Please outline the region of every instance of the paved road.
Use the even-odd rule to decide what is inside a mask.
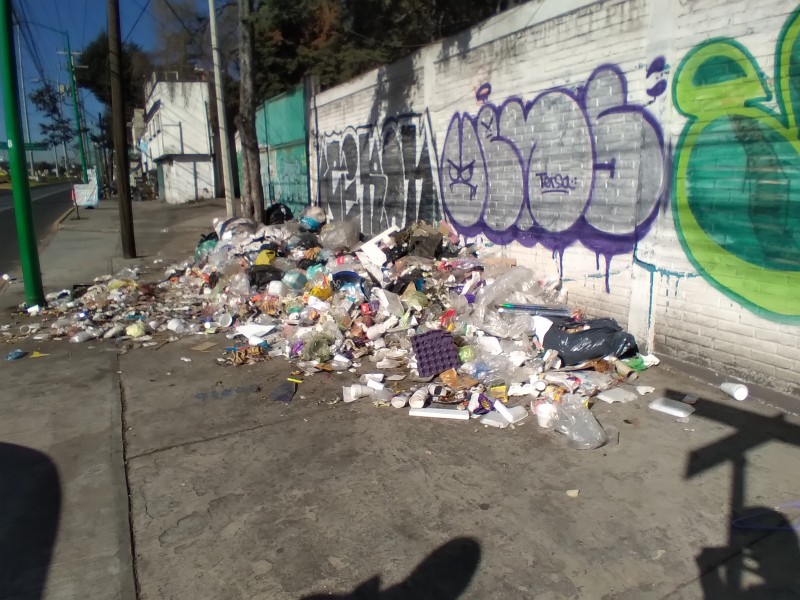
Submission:
[[[35,229],[40,245],[54,223],[71,205],[71,184],[56,184],[52,185],[31,188]],[[12,191],[8,190],[0,190],[0,274],[9,272],[17,268],[19,264],[19,255],[16,226],[14,217]]]

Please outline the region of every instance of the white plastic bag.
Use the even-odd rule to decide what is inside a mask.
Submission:
[[[567,436],[569,445],[575,449],[588,450],[597,448],[605,444],[608,440],[605,432],[592,413],[585,407],[581,396],[572,394],[566,394],[561,404],[556,405],[556,417],[554,426],[555,430]]]

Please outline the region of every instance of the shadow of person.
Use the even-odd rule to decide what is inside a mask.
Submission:
[[[31,448],[0,442],[0,599],[35,600],[42,599],[59,524],[61,504],[60,482],[56,466],[48,456]]]
[[[706,548],[697,558],[697,564],[702,574],[701,582],[705,600],[795,600],[800,597],[800,542],[797,529],[800,525],[792,522],[782,513],[770,508],[757,506],[744,509],[731,523],[731,545],[721,548]]]
[[[304,597],[303,600],[455,600],[467,589],[478,567],[481,555],[480,544],[472,538],[460,537],[449,541],[435,550],[423,560],[405,580],[382,591],[380,576],[373,577],[361,584],[351,592],[342,595],[316,594]]]

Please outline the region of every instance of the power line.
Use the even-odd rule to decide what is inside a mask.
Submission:
[[[63,24],[58,6],[58,0],[52,0],[54,5],[59,25],[59,29],[64,30],[65,30]]]
[[[133,32],[142,17],[147,9],[149,5],[151,0],[147,0],[129,31],[123,40],[123,44],[127,42],[128,39]]]
[[[163,0],[166,5],[181,25],[187,33],[193,36],[197,34],[199,30],[194,31],[189,28],[185,23],[177,12],[172,5],[169,0]]]
[[[16,5],[12,5],[12,13],[16,22],[19,27],[19,33],[37,72],[40,78],[44,83],[51,79],[47,76],[47,72],[32,33],[30,30],[30,25],[25,12],[24,4],[20,3]]]

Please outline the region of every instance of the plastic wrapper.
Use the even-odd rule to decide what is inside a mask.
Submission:
[[[530,316],[523,313],[509,312],[499,312],[498,308],[504,303],[527,304],[546,304],[552,299],[536,281],[532,270],[522,267],[513,267],[497,277],[491,284],[484,287],[477,293],[470,322],[476,327],[492,335],[503,338],[518,338],[530,332]]]
[[[202,241],[198,244],[195,250],[194,257],[195,262],[201,262],[207,258],[209,254],[213,251],[216,246],[218,241],[215,239],[211,239]]]
[[[521,371],[510,362],[506,356],[502,355],[491,355],[479,352],[479,357],[472,361],[464,363],[460,368],[460,371],[480,381],[486,382],[492,380],[501,380],[508,383],[523,379],[525,375]]]
[[[217,234],[219,240],[230,240],[234,237],[242,234],[251,236],[257,231],[257,224],[251,219],[240,217],[235,217],[230,219],[220,220],[215,220],[214,224],[214,228]]]
[[[98,338],[100,334],[100,331],[94,328],[88,328],[85,330],[79,331],[69,338],[70,343],[82,343]]]
[[[344,221],[326,224],[322,229],[319,235],[319,240],[323,247],[332,251],[347,250],[351,250],[359,243],[359,223],[357,219],[349,219]]]
[[[605,444],[608,439],[604,430],[592,413],[583,404],[583,400],[581,396],[570,394],[565,394],[561,404],[556,404],[556,416],[554,426],[555,430],[567,437],[569,445],[573,448],[583,450],[589,450],[597,448]]]

